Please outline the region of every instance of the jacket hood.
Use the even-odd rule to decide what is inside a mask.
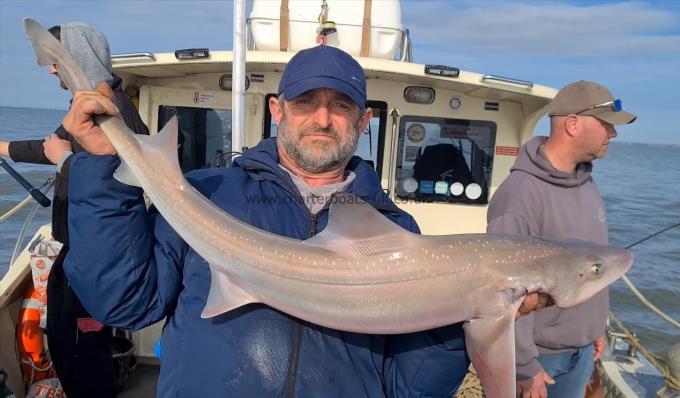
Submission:
[[[590,179],[592,168],[592,163],[588,162],[580,163],[577,167],[575,173],[570,173],[558,170],[552,165],[543,150],[543,146],[549,137],[542,136],[538,136],[533,138],[521,147],[518,157],[511,169],[511,172],[515,170],[525,172],[551,184],[564,187],[572,187],[581,185]]]
[[[113,83],[111,56],[108,43],[106,37],[92,27],[82,22],[71,22],[60,25],[61,31],[61,44],[73,57],[76,62],[83,70],[93,87],[100,82],[105,81],[109,84]]]
[[[285,188],[293,192],[298,192],[289,174],[280,167],[276,138],[269,138],[262,141],[255,146],[247,150],[239,157],[234,160],[235,165],[242,168],[254,179],[263,179],[277,181]],[[382,190],[378,176],[370,165],[358,156],[354,156],[347,165],[346,169],[354,172],[356,177],[347,190],[377,208],[389,211],[398,211],[398,209]]]

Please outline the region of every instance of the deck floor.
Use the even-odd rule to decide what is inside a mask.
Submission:
[[[156,389],[160,368],[156,365],[138,364],[124,386],[123,390],[118,395],[119,398],[139,398],[156,397]]]

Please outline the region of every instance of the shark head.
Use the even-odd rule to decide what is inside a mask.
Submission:
[[[631,266],[633,261],[633,255],[629,250],[577,241],[563,243],[563,250],[559,250],[557,254],[544,259],[544,264],[555,276],[555,283],[549,293],[558,307],[563,308],[573,307],[586,301],[625,274]]]

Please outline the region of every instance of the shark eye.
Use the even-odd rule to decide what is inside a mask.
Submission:
[[[598,263],[596,263],[591,266],[591,271],[593,275],[598,276],[602,274],[603,272],[603,268],[602,264]]]

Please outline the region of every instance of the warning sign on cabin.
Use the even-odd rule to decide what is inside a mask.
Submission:
[[[519,152],[519,148],[518,147],[506,146],[496,146],[496,155],[517,156]]]

